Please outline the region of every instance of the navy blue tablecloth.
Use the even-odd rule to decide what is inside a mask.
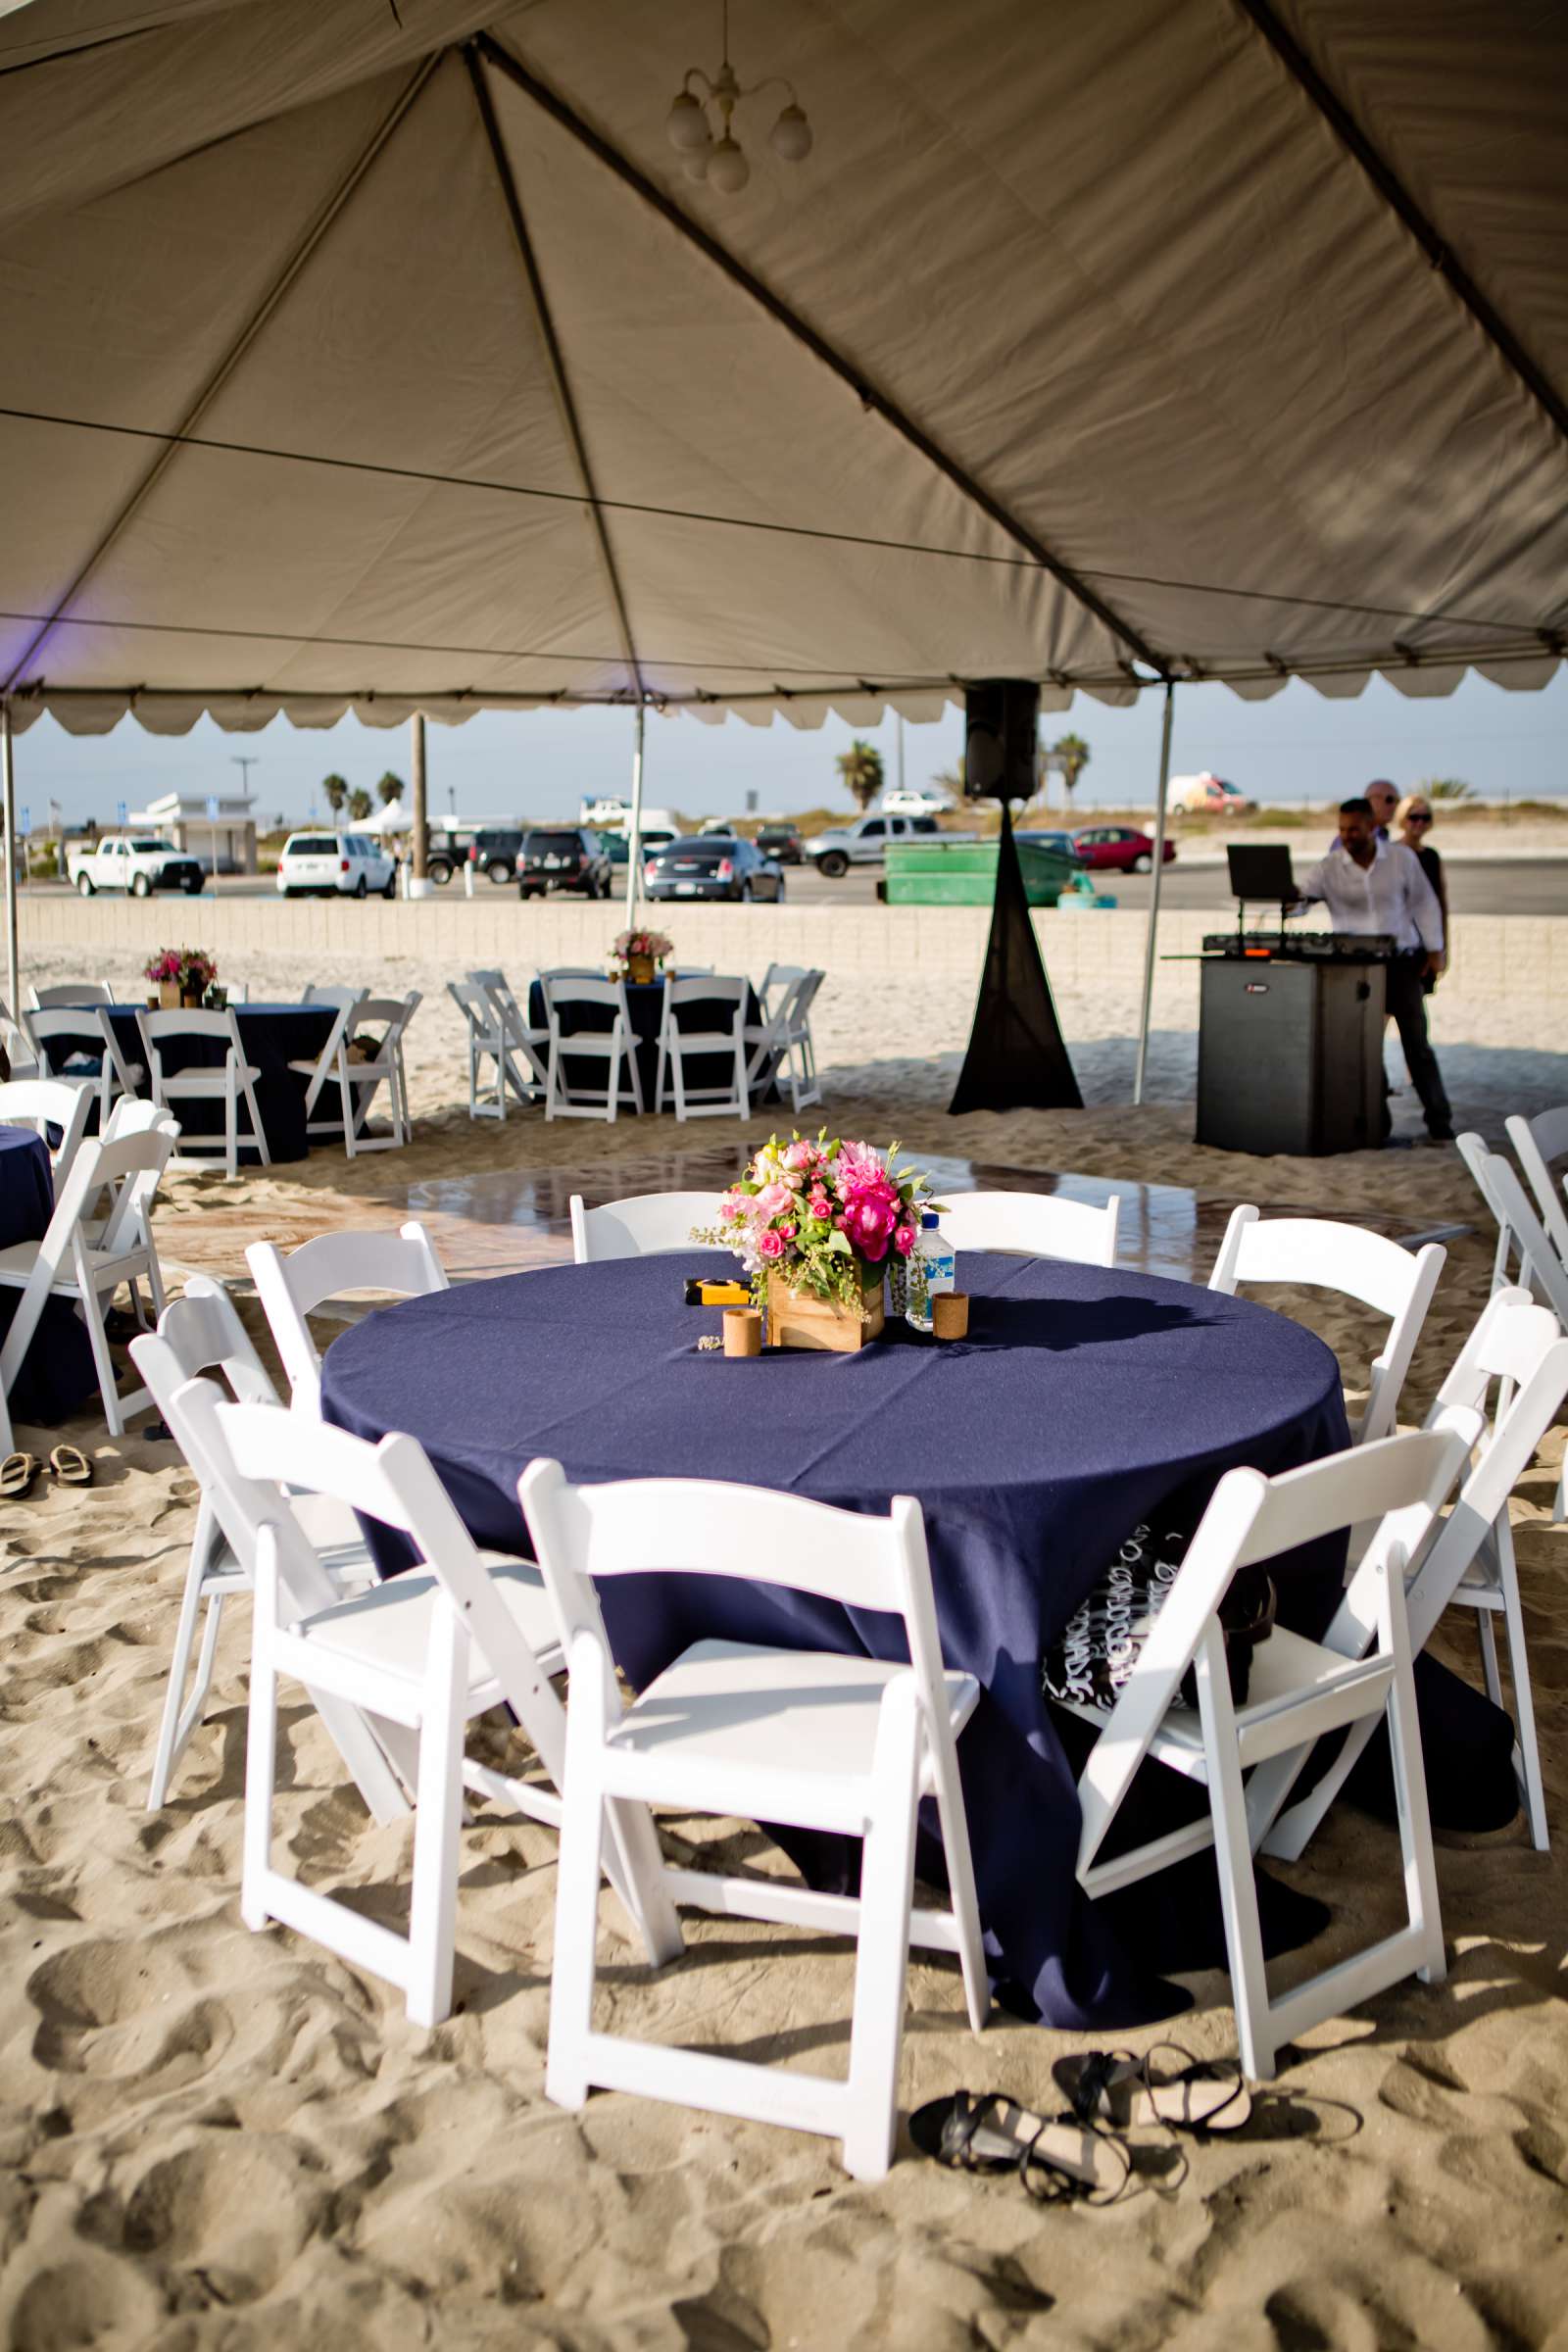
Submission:
[[[291,1071],[290,1060],[318,1057],[337,1015],[333,1006],[258,1003],[234,1005],[245,1057],[259,1071],[254,1087],[263,1129],[273,1163],[303,1159],[309,1151],[304,1106],[308,1077]],[[162,1050],[164,1064],[171,1073],[189,1067],[221,1066],[226,1053],[221,1039],[196,1037],[168,1043]],[[183,1133],[195,1136],[222,1135],[224,1106],[219,1102],[181,1101],[175,1107]],[[133,1006],[108,1007],[117,1043],[127,1066],[145,1062]],[[51,1040],[51,1057],[58,1068],[62,1053],[74,1046],[96,1065],[103,1044],[95,1022],[89,1018],[79,1040]],[[318,1115],[332,1115],[339,1108],[335,1089]],[[257,1153],[242,1147],[240,1161],[257,1165]],[[139,1091],[147,1095],[151,1088],[145,1081]],[[88,1131],[97,1131],[95,1112]]]
[[[86,1330],[68,1299],[47,1300],[42,1317],[8,1398],[11,1421],[54,1425],[70,1416],[95,1388],[95,1375]],[[43,1140],[29,1129],[0,1124],[0,1250],[44,1237],[54,1205],[51,1160]],[[14,1287],[0,1285],[0,1343],[9,1331],[21,1295]]]
[[[645,1110],[653,1112],[657,1101],[658,1042],[663,1011],[663,979],[645,984],[625,983],[627,1006],[636,1043],[636,1057]],[[677,1006],[680,1028],[697,1031],[727,1027],[733,1017],[733,1006],[723,1000],[693,1000]],[[690,1089],[728,1086],[733,1066],[728,1054],[693,1055],[685,1062],[685,1082]],[[563,1008],[563,1032],[608,1033],[613,1025],[614,1009],[607,1004],[584,1003]],[[607,1082],[604,1058],[575,1058],[568,1054],[564,1057],[566,1088],[602,1093]],[[543,987],[537,978],[530,985],[527,1015],[530,1026],[543,1029],[547,1018]],[[746,1026],[760,1026],[763,1015],[754,988],[748,983],[744,1016]],[[771,1103],[781,1099],[771,1085],[755,1100]]]
[[[960,1252],[957,1280],[973,1298],[969,1339],[939,1348],[903,1327],[853,1356],[784,1351],[739,1365],[694,1345],[719,1316],[681,1304],[683,1274],[733,1262],[700,1250],[684,1255],[545,1270],[466,1286],[376,1312],[333,1343],[323,1363],[326,1417],[369,1440],[398,1428],[417,1435],[476,1541],[515,1551],[526,1544],[514,1482],[533,1455],[556,1455],[575,1481],[665,1474],[739,1479],[871,1512],[905,1492],[922,1502],[945,1657],[979,1678],[983,1699],[958,1747],[992,1974],[1013,2006],[1066,2028],[1164,2013],[1183,2002],[1151,1980],[1193,1956],[1130,1945],[1106,1904],[1088,1906],[1074,1880],[1079,1820],[1073,1769],[1042,1693],[1040,1658],[1134,1526],[1160,1507],[1197,1512],[1221,1472],[1241,1462],[1274,1473],[1344,1447],[1348,1438],[1336,1358],[1314,1335],[1248,1301],[1119,1270]],[[897,1622],[755,1583],[670,1576],[614,1580],[601,1594],[615,1656],[634,1686],[643,1687],[694,1639],[709,1636],[901,1656]],[[1293,1560],[1281,1578],[1281,1620],[1309,1635],[1323,1631],[1339,1596],[1344,1545]],[[821,1885],[848,1871],[842,1853],[782,1831],[778,1838]],[[408,1561],[389,1530],[369,1531],[386,1572]]]

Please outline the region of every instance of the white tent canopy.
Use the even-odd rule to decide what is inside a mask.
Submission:
[[[385,838],[406,833],[412,828],[413,815],[401,797],[391,803],[385,805],[356,829]]]
[[[1559,659],[1568,569],[1568,45],[1563,12],[1516,0],[1450,0],[1438,17],[1392,0],[821,0],[787,12],[741,0],[729,23],[741,81],[787,74],[813,122],[813,153],[792,168],[767,149],[778,90],[744,101],[735,121],[753,174],[737,196],[683,178],[663,119],[688,65],[718,66],[712,0],[542,0],[511,10],[435,0],[33,0],[0,19],[0,685],[19,732],[46,709],[77,732],[106,730],[129,708],[154,730],[331,721],[639,697],[711,716],[933,715],[971,674],[1038,677],[1055,708],[1078,688],[1118,703],[1157,677],[1214,676],[1254,697],[1299,672],[1328,694],[1356,693],[1375,670],[1410,693],[1447,693],[1469,665],[1507,685],[1542,685]]]

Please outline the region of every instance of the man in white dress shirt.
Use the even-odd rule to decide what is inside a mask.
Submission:
[[[1336,932],[1392,936],[1396,953],[1386,968],[1388,1011],[1396,1024],[1403,1054],[1433,1141],[1452,1141],[1451,1113],[1427,1030],[1423,978],[1438,970],[1445,943],[1442,907],[1415,855],[1406,846],[1378,837],[1373,809],[1365,798],[1355,798],[1341,804],[1338,843],[1304,879],[1300,896],[1326,905]],[[1391,1123],[1385,1103],[1385,1137]]]

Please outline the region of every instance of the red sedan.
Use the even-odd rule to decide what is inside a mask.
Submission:
[[[1082,863],[1092,869],[1110,869],[1143,874],[1152,870],[1154,844],[1151,835],[1128,827],[1102,826],[1080,829],[1073,835],[1074,848]],[[1170,863],[1176,857],[1176,845],[1167,837],[1164,845],[1163,863]]]

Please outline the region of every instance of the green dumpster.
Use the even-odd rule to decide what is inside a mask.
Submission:
[[[886,854],[886,877],[882,895],[889,905],[991,906],[995,898],[999,839],[969,839],[936,836],[890,844]],[[1053,908],[1078,870],[1074,862],[1054,849],[1020,839],[1016,846],[1029,906]]]

